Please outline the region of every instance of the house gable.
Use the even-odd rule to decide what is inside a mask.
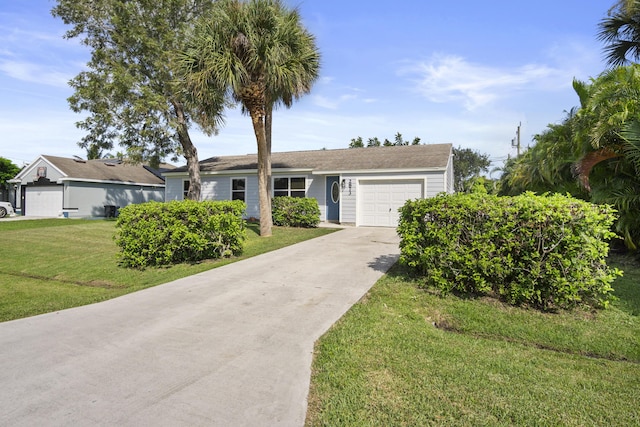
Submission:
[[[164,201],[164,179],[151,169],[142,165],[133,165],[114,159],[88,160],[42,155],[20,172],[12,182],[16,184],[14,197],[16,208],[20,208],[22,215],[37,216],[58,216],[93,217],[105,216],[107,211],[115,211],[116,207],[149,201]]]

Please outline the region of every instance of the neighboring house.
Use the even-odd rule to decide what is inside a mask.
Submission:
[[[357,148],[347,149],[272,153],[272,196],[312,197],[317,199],[320,207],[322,221],[352,224],[359,226],[396,226],[398,222],[398,209],[409,199],[431,197],[442,192],[452,193],[454,181],[451,144],[431,144],[425,145]],[[214,157],[200,162],[203,200],[225,200],[240,199],[247,203],[246,217],[259,217],[257,155],[234,156]],[[165,200],[182,200],[188,191],[189,181],[186,166],[163,173],[166,183]]]
[[[150,201],[164,201],[164,181],[160,173],[146,166],[128,164],[116,159],[84,160],[76,158],[67,158],[42,155],[22,170],[14,179],[9,181],[14,187],[13,204],[24,216],[59,217],[97,217],[114,216],[117,208],[132,204]]]

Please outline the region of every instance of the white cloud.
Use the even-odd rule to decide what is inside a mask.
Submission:
[[[351,94],[344,94],[337,97],[331,99],[325,96],[321,95],[316,95],[312,96],[312,100],[315,105],[327,109],[336,110],[343,104],[349,101],[357,99],[357,95]]]
[[[24,61],[0,60],[0,71],[10,77],[18,80],[58,87],[68,87],[68,82],[73,76],[58,70],[45,68],[44,66],[30,62]]]
[[[405,67],[399,71],[401,75],[412,74],[418,92],[434,103],[462,103],[465,108],[471,111],[491,103],[501,98],[507,97],[515,91],[519,91],[547,85],[549,80],[555,80],[563,75],[559,70],[543,65],[528,64],[514,69],[493,67],[470,63],[460,56],[448,55],[435,55],[428,61],[417,62]]]
[[[321,95],[313,95],[312,98],[313,103],[317,106],[328,109],[337,109],[339,104],[334,100]]]

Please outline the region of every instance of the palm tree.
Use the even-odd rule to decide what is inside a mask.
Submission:
[[[314,38],[302,25],[297,11],[286,8],[280,0],[252,0],[248,2],[237,0],[219,0],[211,12],[197,23],[182,56],[182,67],[187,85],[194,98],[205,100],[212,87],[224,90],[228,96],[241,104],[244,110],[251,118],[258,149],[258,176],[260,211],[260,236],[270,236],[272,225],[270,189],[271,171],[271,117],[274,106],[281,104],[289,107],[293,101],[309,91],[319,72],[319,55]]]
[[[630,62],[629,58],[636,60],[640,57],[640,1],[636,0],[619,0],[609,12],[608,17],[602,20],[599,25],[600,29],[597,37],[608,45],[604,49],[608,64],[614,67],[627,64]]]

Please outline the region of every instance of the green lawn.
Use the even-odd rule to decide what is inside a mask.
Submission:
[[[626,273],[614,283],[619,300],[606,310],[597,312],[584,311],[549,313],[507,306],[489,298],[463,299],[418,289],[418,283],[397,265],[316,344],[306,426],[474,426],[478,425],[575,426],[640,426],[640,266],[628,259],[619,258],[613,262]]]
[[[259,238],[257,224],[248,224],[248,239],[242,256],[229,259],[191,264],[182,264],[166,268],[149,268],[145,270],[132,270],[118,266],[117,255],[118,249],[114,242],[115,222],[106,220],[81,220],[54,219],[48,220],[0,221],[0,322],[92,303],[105,300],[207,270],[242,259],[270,251],[331,232],[335,230],[321,228],[311,229],[301,229],[274,227],[272,238]]]

